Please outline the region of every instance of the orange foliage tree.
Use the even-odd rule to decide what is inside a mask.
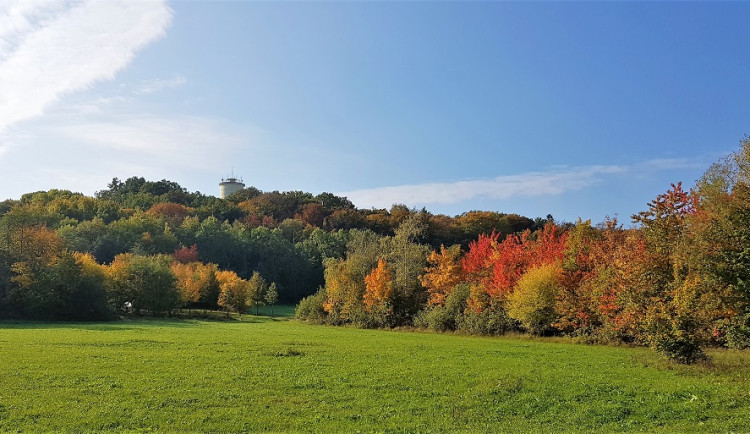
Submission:
[[[438,305],[442,306],[445,302],[446,297],[450,294],[453,288],[462,281],[463,274],[461,264],[458,260],[461,252],[459,244],[446,248],[441,244],[440,252],[433,251],[428,255],[427,260],[430,265],[425,268],[425,274],[420,277],[420,281],[425,288],[427,288],[429,294],[428,305]]]
[[[387,308],[388,304],[392,301],[393,293],[393,288],[391,272],[384,259],[379,259],[377,267],[372,270],[365,278],[365,288],[364,298],[365,308],[370,311],[380,308]]]
[[[179,226],[184,220],[191,213],[192,209],[184,205],[175,203],[165,202],[167,203],[158,203],[153,205],[147,212],[147,214],[158,217],[162,217],[173,227]]]
[[[175,261],[169,266],[176,278],[176,285],[180,295],[180,300],[185,307],[197,302],[200,298],[201,289],[205,284],[202,278],[204,276],[197,270],[202,264],[196,262],[190,263],[183,263]]]
[[[22,226],[15,229],[9,235],[8,248],[16,262],[24,262],[41,266],[50,264],[62,250],[63,243],[57,232],[42,225],[36,225],[34,226]]]

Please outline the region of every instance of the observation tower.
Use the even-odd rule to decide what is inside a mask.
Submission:
[[[241,178],[236,178],[233,173],[229,178],[223,178],[219,184],[220,188],[220,198],[223,199],[236,192],[242,190],[245,186]]]

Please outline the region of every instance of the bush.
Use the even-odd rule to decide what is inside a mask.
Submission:
[[[458,284],[450,293],[446,298],[444,306],[432,306],[420,312],[415,318],[415,325],[419,327],[424,327],[434,331],[446,331],[450,330],[454,331],[458,329],[458,324],[466,309],[470,292],[468,284]]]
[[[367,329],[386,328],[391,327],[395,325],[393,314],[389,309],[384,306],[379,306],[368,311],[364,308],[358,307],[352,310],[349,314],[349,320],[358,327]]]
[[[560,283],[560,268],[552,263],[529,269],[519,280],[513,293],[509,295],[506,305],[509,316],[521,322],[527,331],[534,334],[542,335],[553,331],[552,324],[558,319],[555,310],[555,296],[559,289]]]
[[[645,333],[649,344],[652,348],[679,363],[686,364],[691,364],[707,358],[701,347],[702,342],[699,338],[697,325],[693,317],[686,315],[671,315],[667,312],[661,312],[656,314],[647,316],[649,321],[646,326]]]
[[[750,311],[734,318],[731,323],[726,332],[726,343],[729,348],[742,349],[750,348]]]
[[[464,314],[458,317],[457,329],[471,334],[488,335],[501,335],[514,330],[518,329],[518,322],[510,318],[500,303],[492,301],[487,308],[480,312],[470,310]]]
[[[298,319],[320,324],[327,322],[327,314],[323,306],[323,304],[326,299],[326,292],[324,288],[320,288],[316,293],[302,299],[297,306],[295,312],[295,317]]]
[[[657,336],[654,340],[654,348],[674,361],[684,364],[691,364],[701,360],[705,360],[707,357],[700,347],[697,340],[686,335],[672,334],[664,334]]]

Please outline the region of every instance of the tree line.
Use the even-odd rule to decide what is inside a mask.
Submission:
[[[396,205],[389,210],[358,210],[346,199],[329,193],[263,192],[250,186],[224,200],[189,191],[167,180],[154,182],[135,177],[122,182],[116,178],[93,198],[61,189],[31,193],[0,203],[0,317],[51,319],[107,319],[122,311],[162,315],[178,309],[223,309],[240,313],[264,303],[298,303],[297,318],[317,322],[375,327],[413,326],[480,334],[499,334],[516,331],[542,335],[570,335],[592,342],[627,343],[651,346],[684,363],[702,359],[705,345],[747,348],[750,344],[750,139],[743,140],[738,151],[712,165],[689,191],[678,182],[648,204],[647,209],[632,216],[633,227],[626,228],[614,219],[594,225],[589,221],[559,224],[552,217],[532,219],[515,214],[473,211],[452,217]]]
[[[240,312],[268,301],[262,293],[272,294],[279,303],[295,303],[324,285],[324,262],[344,257],[349,240],[362,230],[389,237],[406,220],[414,216],[428,229],[420,234],[420,242],[430,245],[457,243],[466,245],[479,234],[496,228],[511,232],[542,226],[548,219],[532,219],[514,214],[474,211],[450,218],[396,204],[390,209],[357,210],[349,200],[329,193],[263,192],[251,186],[223,199],[189,191],[171,181],[148,181],[138,176],[122,181],[116,178],[93,197],[60,189],[24,194],[20,199],[0,201],[0,318],[71,319],[108,319],[125,310],[147,314],[166,315],[180,308],[226,309]]]
[[[689,191],[678,182],[648,204],[647,209],[632,216],[633,227],[625,228],[614,218],[597,225],[579,220],[575,225],[559,225],[553,221],[516,233],[503,234],[495,229],[479,235],[465,247],[459,244],[436,248],[420,240],[427,228],[416,214],[401,222],[392,236],[382,236],[367,230],[351,234],[344,257],[325,260],[325,285],[319,292],[302,300],[297,309],[298,319],[333,324],[354,324],[365,327],[419,326],[439,331],[460,331],[477,334],[500,334],[517,331],[540,335],[572,335],[589,342],[626,343],[650,346],[680,362],[691,363],[705,358],[704,346],[750,348],[750,138],[742,140],[740,150],[713,164]]]

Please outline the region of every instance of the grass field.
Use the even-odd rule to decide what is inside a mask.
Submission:
[[[162,430],[167,431],[519,431],[548,432],[575,431],[661,431],[750,432],[750,352],[712,351],[713,365],[687,367],[671,365],[646,349],[600,347],[522,338],[488,338],[305,325],[288,319],[244,316],[242,321],[132,320],[103,324],[0,323],[0,431]]]

